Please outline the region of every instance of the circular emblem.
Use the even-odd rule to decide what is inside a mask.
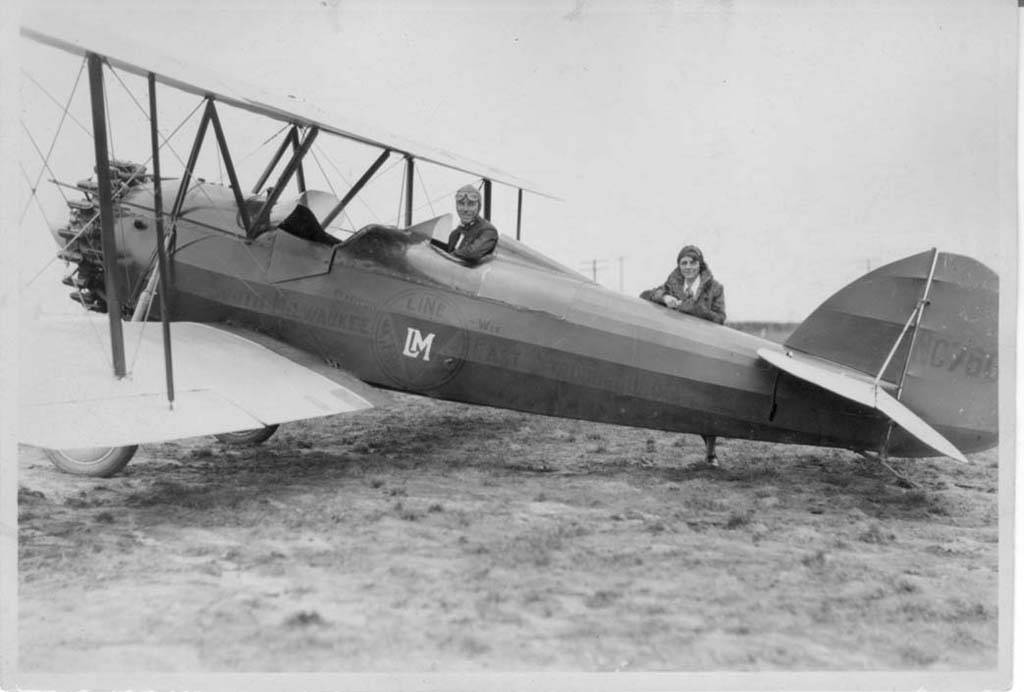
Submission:
[[[468,340],[462,317],[454,303],[442,294],[425,289],[411,289],[400,293],[385,302],[373,326],[373,340],[375,357],[384,374],[405,390],[429,390],[436,389],[454,378],[464,364],[468,348]]]

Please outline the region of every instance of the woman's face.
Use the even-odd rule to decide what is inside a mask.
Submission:
[[[698,276],[700,269],[700,264],[696,259],[688,255],[683,255],[678,262],[678,267],[685,280],[690,281]]]

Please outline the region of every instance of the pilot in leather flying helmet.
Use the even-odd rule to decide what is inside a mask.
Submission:
[[[455,194],[456,210],[461,223],[452,232],[448,241],[448,251],[457,257],[471,263],[476,263],[494,252],[498,241],[498,231],[489,221],[481,216],[481,194],[473,185],[465,185],[457,190]]]

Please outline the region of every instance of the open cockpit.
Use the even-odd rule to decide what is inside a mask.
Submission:
[[[334,245],[345,241],[354,232],[332,223],[325,229],[321,221],[328,218],[339,203],[338,198],[331,193],[318,190],[307,190],[292,198],[277,201],[266,216],[267,222],[252,230],[251,235],[254,237],[271,230],[279,228],[302,239],[319,244]],[[245,200],[250,219],[256,219],[267,199],[262,196],[254,196]]]
[[[409,258],[415,266],[427,262],[423,267],[434,264],[414,248],[429,250],[427,254],[470,272],[481,269],[496,261],[582,278],[579,274],[508,236],[500,235],[496,251],[479,261],[468,261],[448,252],[448,238],[454,226],[452,215],[446,214],[403,228],[386,224],[369,224],[357,230],[345,229],[333,219],[326,229],[321,220],[329,218],[339,199],[328,191],[308,190],[296,196],[277,202],[266,217],[267,222],[253,232],[256,238],[268,232],[278,231],[310,243],[308,253],[319,256],[324,253],[314,247],[331,249],[353,258],[389,264],[402,257],[399,263],[404,266]],[[255,218],[267,197],[259,196],[246,199],[250,219]],[[292,252],[302,253],[300,244],[289,243]],[[438,266],[428,272],[444,271]]]

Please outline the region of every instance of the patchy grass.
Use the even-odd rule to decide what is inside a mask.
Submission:
[[[881,524],[877,522],[872,522],[868,528],[857,536],[858,540],[868,543],[881,544],[885,544],[893,542],[896,538],[893,532],[883,528]]]
[[[730,513],[725,525],[726,529],[734,530],[748,525],[751,521],[753,514],[750,512],[734,512],[736,511]]]
[[[127,473],[98,483],[56,473],[47,461],[23,449],[19,467],[20,660],[24,671],[167,670],[185,654],[198,671],[580,671],[937,670],[990,668],[996,664],[998,547],[995,453],[976,455],[966,467],[940,459],[898,462],[919,488],[901,489],[888,471],[849,452],[723,439],[718,471],[698,466],[704,447],[699,437],[538,417],[398,395],[396,407],[288,425],[261,447],[240,449],[199,439],[143,448]],[[146,642],[148,656],[139,658],[104,644],[113,630],[123,641]]]
[[[328,624],[319,613],[315,611],[300,611],[286,618],[283,624],[287,627],[294,628],[304,628],[312,626],[323,627]]]

